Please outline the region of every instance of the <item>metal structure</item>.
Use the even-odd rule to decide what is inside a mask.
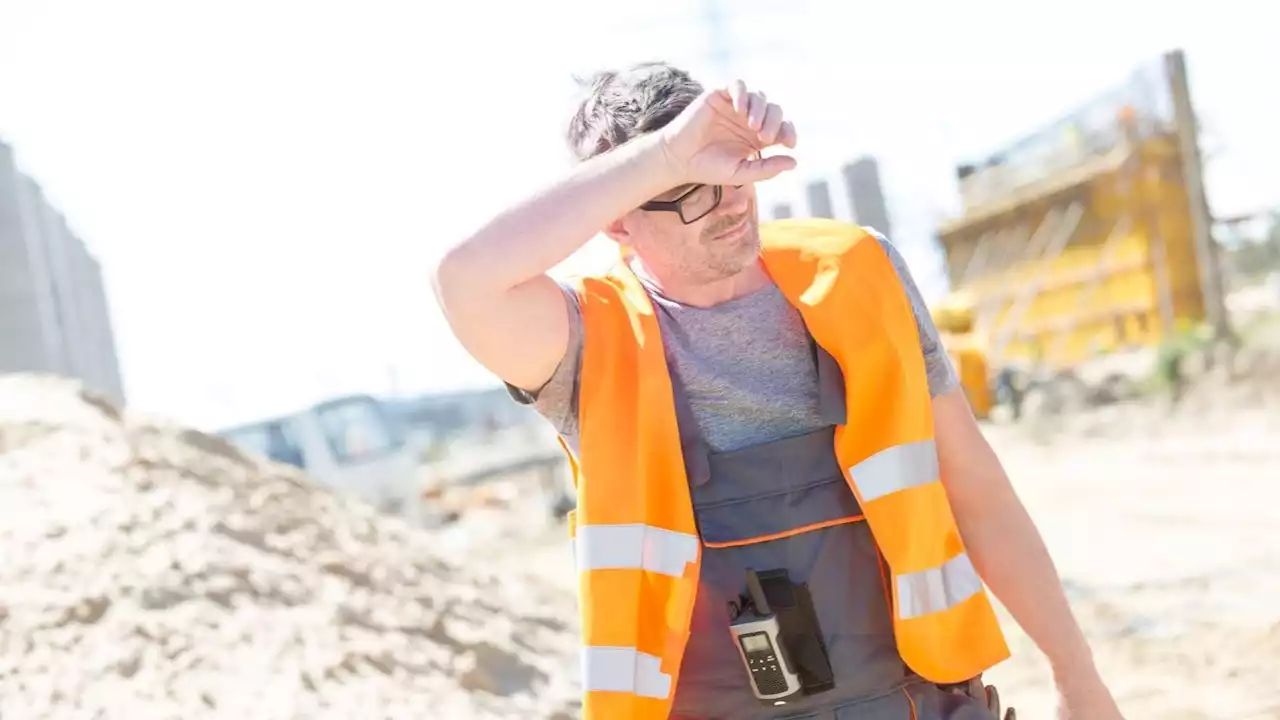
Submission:
[[[1073,367],[1120,349],[1156,346],[1177,329],[1207,321],[1221,332],[1226,330],[1216,250],[1211,239],[1183,54],[1176,51],[1138,70],[1125,83],[1105,93],[1085,107],[977,165],[959,169],[964,215],[939,229],[953,292],[939,312],[944,331],[966,335],[966,346],[981,349],[988,367],[1025,364],[1053,368]]]

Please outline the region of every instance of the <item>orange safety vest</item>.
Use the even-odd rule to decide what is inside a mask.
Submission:
[[[914,317],[897,273],[877,241],[857,226],[826,220],[786,220],[762,225],[762,264],[789,302],[799,310],[813,339],[837,360],[846,382],[847,423],[835,430],[835,453],[890,570],[893,621],[898,649],[906,664],[925,679],[940,683],[967,681],[1008,657],[1009,651],[981,581],[967,555],[939,475],[929,390]],[[583,278],[579,287],[585,343],[580,382],[580,449],[573,470],[579,505],[570,515],[579,579],[585,719],[591,720],[667,720],[688,636],[699,578],[702,542],[697,529],[658,322],[646,292],[624,262],[602,277]]]

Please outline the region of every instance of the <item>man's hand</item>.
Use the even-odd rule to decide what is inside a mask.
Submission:
[[[1058,720],[1124,720],[1114,699],[1099,675],[1095,672],[1077,669],[1065,669],[1060,672],[1054,672],[1058,698]]]
[[[706,91],[660,132],[661,143],[673,177],[679,178],[681,184],[741,185],[766,180],[795,167],[795,158],[783,155],[758,159],[758,152],[775,145],[795,148],[796,134],[794,126],[784,119],[781,107],[767,101],[763,92],[748,92],[744,83],[740,80],[728,88]]]

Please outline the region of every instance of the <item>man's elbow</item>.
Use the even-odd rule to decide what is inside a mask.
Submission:
[[[969,507],[989,507],[1012,489],[1007,476],[995,452],[983,434],[974,416],[962,389],[958,388],[933,399],[935,439],[942,479],[953,504]]]
[[[940,444],[955,438],[964,442],[971,441],[975,436],[982,439],[982,434],[963,388],[957,383],[948,389],[935,396],[932,400],[932,410],[935,432]]]
[[[469,288],[476,288],[477,280],[465,247],[459,245],[455,245],[438,254],[428,263],[428,281],[437,302],[445,313],[449,314],[450,310],[466,303],[465,294]]]

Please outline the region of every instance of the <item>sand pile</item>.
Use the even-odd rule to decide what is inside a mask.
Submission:
[[[428,532],[416,531],[355,501],[318,489],[293,469],[247,458],[216,438],[141,417],[123,416],[66,382],[44,378],[0,376],[0,560],[0,717],[45,718],[459,718],[567,718],[577,716],[572,597],[521,575],[499,573],[478,549],[473,557],[444,557]]]

